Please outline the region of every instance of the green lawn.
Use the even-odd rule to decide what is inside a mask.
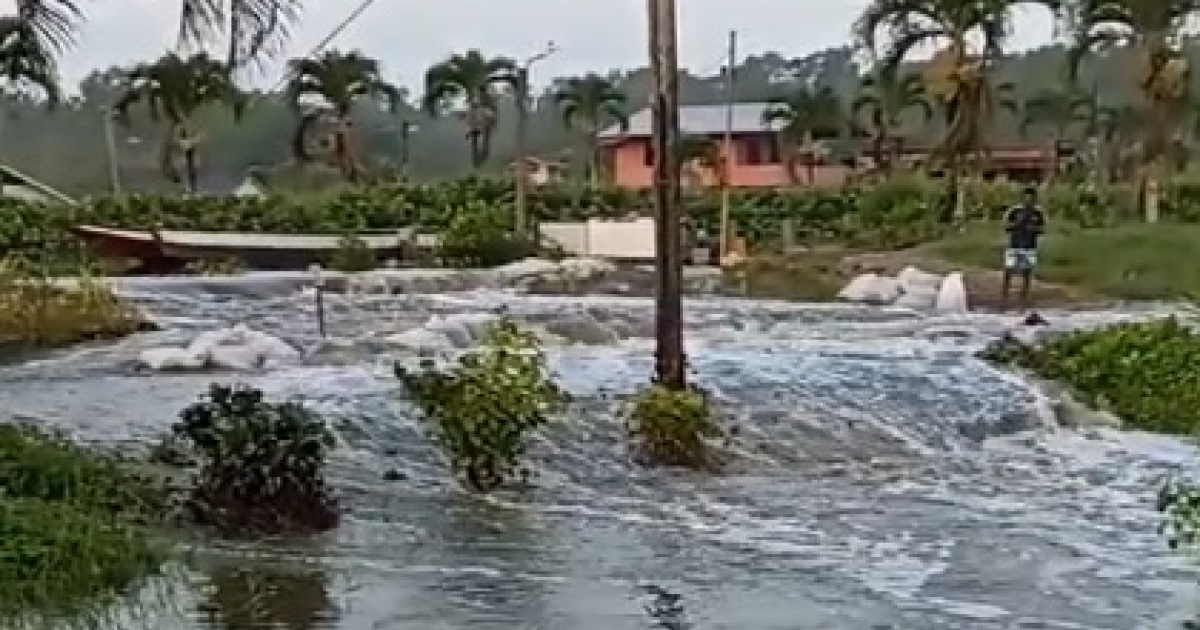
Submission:
[[[1200,297],[1200,225],[1162,224],[1153,225],[1131,225],[1112,228],[1054,231],[1045,237],[1041,250],[1037,275],[1041,281],[1064,285],[1090,294],[1125,299],[1175,299]],[[1003,259],[1004,235],[998,225],[989,230],[979,229],[922,246],[921,251],[946,261],[988,269],[1000,269]]]

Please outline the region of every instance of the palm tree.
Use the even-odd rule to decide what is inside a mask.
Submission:
[[[479,50],[471,50],[464,54],[456,54],[430,68],[426,73],[423,107],[430,116],[437,116],[449,110],[458,110],[466,124],[473,168],[480,169],[490,156],[491,140],[497,121],[497,96],[499,91],[506,88],[515,92],[520,86],[520,69],[514,60],[503,57],[487,58]]]
[[[18,16],[0,17],[0,76],[8,89],[22,90],[29,87],[37,88],[43,93],[50,105],[56,104],[60,98],[59,79],[52,53],[39,43],[36,33],[31,32]]]
[[[824,149],[818,140],[840,135],[846,121],[845,113],[841,100],[830,86],[814,89],[802,88],[789,95],[770,99],[762,115],[762,123],[769,128],[777,129],[781,142],[786,150],[786,164],[789,176],[795,183],[798,179],[796,166],[802,163],[805,167],[809,185],[815,185],[815,167]]]
[[[1067,91],[1050,89],[1045,89],[1027,99],[1022,106],[1021,134],[1027,136],[1030,130],[1036,127],[1046,128],[1050,133],[1047,143],[1051,162],[1046,177],[1046,184],[1051,183],[1060,170],[1059,147],[1072,128],[1077,125],[1086,127],[1092,123],[1092,100],[1073,89]]]
[[[601,131],[610,125],[617,124],[623,129],[628,128],[628,117],[625,111],[626,97],[610,79],[594,74],[590,74],[583,77],[570,78],[558,85],[554,93],[555,101],[561,109],[566,127],[581,130],[586,136],[589,154],[588,177],[590,185],[594,187],[599,183],[601,158],[598,138]]]
[[[918,75],[902,74],[893,68],[877,72],[864,78],[861,87],[863,92],[851,105],[852,118],[856,121],[865,117],[873,138],[873,150],[876,166],[890,171],[899,158],[901,138],[898,134],[902,128],[905,114],[912,109],[918,109],[926,123],[933,118],[933,110],[926,96],[924,83]]]
[[[353,139],[353,124],[352,117],[354,105],[363,98],[382,99],[393,113],[403,103],[403,92],[382,78],[379,62],[356,51],[346,52],[331,50],[314,59],[299,58],[289,61],[288,100],[298,110],[305,109],[301,103],[306,97],[319,99],[321,110],[302,113],[293,141],[293,153],[298,161],[305,162],[312,160],[307,148],[307,139],[313,127],[324,118],[330,122],[333,128],[331,145],[336,164],[348,181],[358,181],[363,170],[352,147]]]
[[[167,123],[161,156],[162,173],[172,182],[183,183],[186,191],[196,192],[198,181],[197,152],[201,137],[194,123],[195,114],[206,106],[219,104],[231,107],[235,117],[239,118],[247,102],[246,95],[237,87],[227,66],[202,52],[185,58],[173,53],[169,53],[154,62],[139,64],[123,72],[121,94],[113,108],[114,115],[121,121],[129,123],[129,109],[140,103],[146,105],[151,121]],[[182,178],[177,160],[183,163]]]
[[[991,72],[1002,53],[1009,30],[1008,25],[1015,9],[1024,4],[1043,5],[1055,11],[1061,10],[1062,0],[977,0],[969,3],[958,0],[872,0],[854,26],[854,34],[860,46],[876,56],[882,69],[897,68],[917,49],[931,44],[941,48],[930,62],[926,81],[927,89],[940,105],[946,121],[946,130],[937,149],[948,166],[948,201],[944,217],[950,219],[962,212],[964,199],[960,186],[964,158],[982,151],[992,121],[999,106]]]
[[[1178,141],[1182,126],[1191,112],[1188,97],[1189,69],[1188,60],[1178,45],[1178,38],[1190,18],[1200,15],[1200,0],[1077,0],[1073,17],[1075,41],[1070,58],[1072,72],[1077,70],[1083,58],[1094,50],[1116,46],[1130,47],[1140,58],[1139,87],[1149,109],[1141,145],[1142,153],[1142,172],[1139,178],[1147,222],[1157,221],[1161,179],[1166,175],[1172,146]]]

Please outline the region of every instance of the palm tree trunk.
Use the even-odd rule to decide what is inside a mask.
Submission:
[[[303,115],[298,122],[292,136],[291,145],[291,151],[293,159],[299,163],[306,163],[311,162],[313,156],[309,153],[307,144],[309,136],[319,119],[320,115],[316,113],[310,112]]]
[[[186,189],[188,194],[196,194],[198,190],[198,168],[196,158],[197,151],[195,147],[189,147],[183,150],[184,173],[186,180]]]
[[[485,160],[482,145],[482,132],[475,130],[468,132],[468,138],[470,150],[471,162],[472,167],[475,171],[479,171],[482,167]]]
[[[588,181],[590,187],[594,189],[599,188],[600,178],[600,173],[602,157],[597,134],[593,133],[589,135],[588,142],[589,146]]]

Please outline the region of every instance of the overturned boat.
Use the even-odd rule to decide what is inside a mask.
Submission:
[[[260,270],[302,270],[313,264],[327,264],[335,253],[345,246],[345,236],[329,235],[253,234],[249,233],[120,229],[80,224],[71,230],[100,258],[135,261],[139,270],[146,273],[170,273],[178,271],[197,260],[237,259],[250,268]],[[416,235],[412,229],[405,228],[383,233],[361,233],[352,235],[356,242],[370,250],[378,260],[394,260],[401,263],[416,260],[422,251],[433,248],[428,235]]]

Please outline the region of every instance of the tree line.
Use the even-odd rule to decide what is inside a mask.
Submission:
[[[849,45],[794,59],[773,52],[746,58],[735,69],[737,101],[773,100],[770,113],[798,182],[806,180],[804,164],[839,153],[866,153],[886,167],[905,142],[935,149],[953,179],[972,171],[998,142],[1071,142],[1093,155],[1092,170],[1105,178],[1134,177],[1153,186],[1186,156],[1193,123],[1189,63],[1198,50],[1177,28],[1178,20],[1198,12],[1191,2],[1153,2],[1147,10],[1134,0],[987,0],[876,0],[859,16]],[[515,154],[518,105],[528,96],[528,148],[532,154],[573,163],[583,178],[598,179],[596,132],[626,118],[649,90],[648,71],[640,69],[557,79],[543,92],[532,95],[526,74],[514,60],[470,50],[431,65],[419,95],[384,81],[380,62],[356,51],[335,51],[290,63],[287,87],[278,93],[242,92],[229,78],[239,56],[265,52],[246,48],[227,55],[167,55],[151,64],[98,71],[83,81],[79,95],[46,112],[39,98],[11,97],[5,107],[19,122],[0,130],[4,160],[73,191],[101,190],[108,184],[103,120],[111,110],[124,122],[115,133],[120,172],[133,188],[161,187],[171,180],[200,189],[230,187],[251,167],[292,172],[295,165],[314,164],[331,179],[354,179],[395,173],[420,178],[455,177],[474,170],[503,170]],[[1071,30],[1067,43],[1019,54],[1007,49],[1011,32],[1003,26],[1026,5],[1044,5]],[[13,61],[9,80],[39,86],[47,97],[59,93],[47,52],[13,46],[6,53]],[[681,94],[684,104],[720,103],[725,99],[722,72],[681,76]],[[704,162],[712,148],[692,141],[688,158]],[[917,62],[912,53],[928,43],[938,51],[931,61]],[[854,61],[863,56],[874,60],[865,68]]]

